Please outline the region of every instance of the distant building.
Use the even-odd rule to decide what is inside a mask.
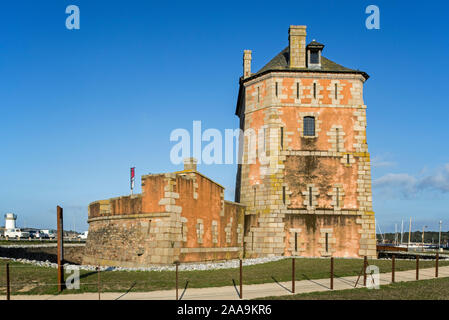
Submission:
[[[17,215],[16,215],[12,213],[6,213],[5,216],[5,229],[15,229],[16,227],[16,225]]]

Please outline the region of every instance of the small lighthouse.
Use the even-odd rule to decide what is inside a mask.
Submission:
[[[12,213],[6,213],[5,216],[5,229],[7,230],[11,229],[15,229],[16,227],[16,223],[17,215],[16,215]]]

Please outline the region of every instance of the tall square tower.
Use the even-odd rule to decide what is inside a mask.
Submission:
[[[376,257],[375,221],[372,206],[371,174],[370,161],[366,138],[366,106],[363,100],[363,84],[370,77],[364,72],[344,67],[322,56],[324,45],[314,40],[306,46],[306,26],[289,26],[289,45],[256,73],[251,72],[252,51],[245,49],[243,57],[243,75],[240,80],[236,114],[240,119],[240,128],[245,132],[241,151],[242,159],[237,172],[236,201],[246,205],[245,224],[245,253],[247,257],[256,257],[286,255],[314,257],[336,256],[334,257]]]

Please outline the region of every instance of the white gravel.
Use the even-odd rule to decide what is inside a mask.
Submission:
[[[237,259],[218,262],[188,263],[183,263],[179,265],[179,271],[191,271],[212,270],[238,268],[239,266],[239,260]],[[103,271],[175,271],[175,265],[151,265],[147,267],[133,268],[106,266],[101,266],[99,270]],[[24,259],[19,259],[4,257],[0,257],[0,259],[6,260],[43,267],[57,268],[57,264],[49,261],[43,261]],[[243,259],[243,266],[247,266],[261,264],[289,258],[291,257],[279,256],[275,257],[270,257],[247,259]],[[63,267],[68,268],[78,267],[82,270],[91,271],[95,271],[98,266],[86,265],[74,265],[65,263]],[[403,261],[406,260],[415,261],[415,259],[399,259]],[[382,258],[378,260],[392,260],[387,258]],[[423,261],[431,261],[436,259],[426,259]],[[305,257],[295,257],[298,259],[307,258]],[[330,258],[322,257],[322,259],[328,259]],[[350,260],[354,258],[346,258]]]
[[[239,268],[239,259],[220,262],[188,263],[182,264],[179,265],[179,271],[215,270],[222,269]],[[104,266],[100,267],[100,270],[105,271],[175,271],[175,265],[152,265],[152,266],[137,268],[113,267]],[[43,267],[57,268],[57,264],[49,261],[42,261],[23,259],[19,259],[3,257],[0,257],[0,259],[6,260]],[[267,263],[267,262],[278,261],[288,257],[279,257],[244,259],[242,264],[245,266]],[[97,267],[90,265],[78,265],[64,264],[64,268],[78,267],[82,270],[95,271]]]

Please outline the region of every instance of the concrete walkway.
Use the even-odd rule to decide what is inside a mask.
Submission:
[[[205,288],[188,288],[181,299],[186,300],[238,300],[237,288],[233,286]],[[291,282],[286,282],[278,283],[274,282],[270,283],[249,285],[243,285],[243,299],[251,299],[272,296],[279,296],[291,294]],[[162,291],[118,293],[101,293],[101,300],[173,300],[176,296],[176,290],[164,290]],[[83,293],[81,294],[45,295],[15,295],[11,296],[11,300],[98,300],[98,293]],[[323,291],[330,291],[330,279],[310,280],[295,281],[296,293],[305,293]],[[348,276],[350,277],[334,278],[334,290],[338,290],[353,289],[357,280],[357,276]],[[409,281],[416,281],[416,270],[395,272],[395,278],[396,282]],[[419,280],[435,279],[435,268],[428,268],[419,270]],[[391,273],[382,273],[380,276],[380,285],[391,284]],[[439,277],[449,277],[449,266],[439,268]],[[359,281],[358,288],[363,287],[363,276]],[[2,295],[0,299],[4,300],[6,296]],[[178,293],[181,295],[183,290],[181,288]],[[371,277],[367,276],[367,283]]]

